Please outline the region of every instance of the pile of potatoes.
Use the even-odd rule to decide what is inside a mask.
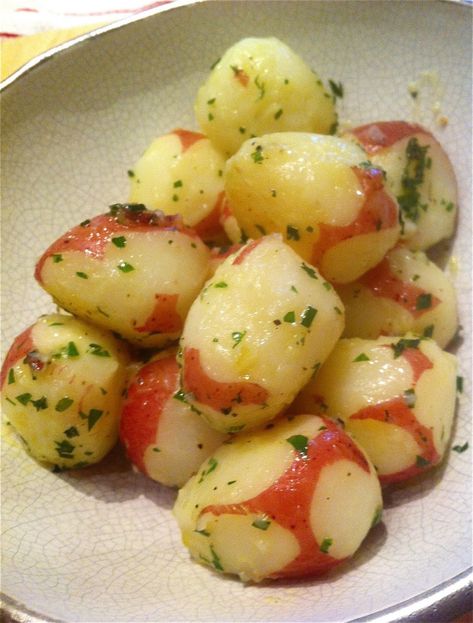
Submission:
[[[65,313],[45,315],[16,338],[3,363],[1,381],[3,413],[32,457],[60,469],[77,469],[100,461],[119,438],[135,468],[161,484],[180,488],[174,511],[184,542],[197,562],[250,581],[322,574],[352,556],[382,513],[382,486],[412,478],[440,463],[449,444],[456,397],[456,358],[444,350],[457,332],[456,294],[446,274],[425,255],[428,248],[453,234],[457,208],[455,176],[445,151],[427,129],[404,121],[375,122],[337,134],[336,100],[344,95],[342,85],[329,80],[330,90],[296,53],[276,38],[248,38],[227,49],[197,93],[194,112],[202,133],[179,128],[155,139],[130,171],[130,200],[78,224],[50,245],[36,264],[35,279]]]

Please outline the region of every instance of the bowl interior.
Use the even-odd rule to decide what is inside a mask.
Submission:
[[[461,200],[459,227],[451,252],[458,259],[456,277],[464,333],[460,351],[460,374],[466,378],[453,435],[455,444],[469,440],[469,393],[471,234],[471,89],[471,12],[467,7],[441,2],[312,2],[214,2],[164,8],[143,18],[88,38],[41,63],[5,88],[2,104],[2,341],[4,354],[14,336],[54,306],[33,279],[34,262],[49,243],[74,224],[105,210],[110,203],[127,201],[128,189],[127,171],[154,137],[175,127],[196,128],[192,108],[196,91],[214,61],[233,43],[245,36],[277,36],[291,46],[324,78],[343,82],[345,94],[340,108],[341,120],[357,124],[375,120],[404,119],[424,122],[446,147],[457,173]],[[171,514],[175,493],[132,472],[119,450],[99,466],[77,473],[53,474],[30,460],[5,430],[2,442],[3,590],[11,601],[41,617],[70,621],[344,621],[393,608],[397,605],[443,584],[467,569],[471,562],[469,520],[471,500],[469,455],[452,453],[443,466],[422,479],[388,493],[383,523],[373,530],[354,559],[328,578],[247,587],[190,562]],[[412,80],[421,85],[421,99],[413,100],[407,88]],[[442,128],[433,109],[437,103],[449,123]]]

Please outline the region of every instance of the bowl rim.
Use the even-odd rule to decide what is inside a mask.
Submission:
[[[473,585],[473,564],[461,573],[446,580],[434,587],[397,604],[356,619],[351,619],[345,623],[413,623],[428,618],[430,623],[444,623],[472,611]],[[90,42],[103,35],[125,28],[131,24],[147,19],[155,15],[195,5],[208,4],[220,0],[174,0],[102,26],[64,42],[40,54],[28,61],[0,83],[0,94],[13,84],[51,59],[61,56],[71,48],[86,42]],[[16,601],[4,593],[0,591],[0,614],[7,615],[6,620],[12,623],[69,623],[63,619],[48,618],[41,614]],[[447,3],[467,11],[473,11],[473,0],[435,0],[438,4]],[[240,3],[249,0],[226,0],[227,2]],[[320,3],[330,2],[332,0],[314,0]],[[381,3],[386,0],[373,0]],[[411,0],[399,0],[406,2]]]

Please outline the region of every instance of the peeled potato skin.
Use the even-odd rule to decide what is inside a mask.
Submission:
[[[301,58],[286,45],[275,38],[253,38],[244,39],[229,48],[217,63],[198,92],[194,108],[197,120],[202,130],[211,140],[217,148],[229,155],[235,153],[243,142],[250,137],[278,131],[297,131],[327,134],[334,130],[337,120],[333,99],[325,89],[320,79]]]
[[[296,417],[282,418],[269,428],[237,436],[234,440],[221,446],[201,467],[199,471],[180,491],[174,509],[184,542],[194,559],[222,573],[236,574],[244,581],[310,576],[324,573],[345,560],[355,552],[371,527],[380,517],[382,501],[379,483],[374,469],[364,453],[344,431],[328,420],[310,415],[301,415]]]
[[[343,306],[331,285],[322,278],[313,267],[307,264],[275,234],[248,243],[219,266],[191,307],[180,342],[181,388],[183,399],[197,409],[212,427],[223,432],[236,432],[259,425],[272,419],[287,407],[318,365],[327,357],[343,330]]]
[[[101,460],[117,441],[122,392],[125,385],[128,355],[125,347],[109,333],[70,316],[54,314],[42,317],[15,340],[2,367],[2,410],[30,454],[38,460],[51,463],[62,469],[83,467]]]
[[[225,172],[225,189],[228,208],[224,225],[229,236],[236,242],[235,235],[257,238],[272,232],[280,232],[288,244],[307,261],[316,266],[328,281],[335,283],[345,283],[353,281],[380,262],[387,251],[395,245],[399,237],[398,206],[385,186],[383,172],[366,162],[366,154],[358,145],[337,137],[305,133],[285,132],[267,135],[246,141],[237,153],[227,161]],[[230,227],[233,218],[237,221],[240,229]]]
[[[376,340],[352,339],[341,339],[316,376],[303,389],[291,407],[294,412],[323,413],[330,417],[343,421],[345,428],[363,447],[376,467],[382,485],[409,479],[442,461],[449,440],[454,416],[456,389],[456,357],[444,351],[431,339],[422,339],[412,334],[404,337],[381,337]]]

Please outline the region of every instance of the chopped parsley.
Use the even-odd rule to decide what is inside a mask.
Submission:
[[[431,462],[427,459],[419,455],[417,455],[416,458],[416,467],[420,468],[424,468],[430,465]]]
[[[324,538],[320,546],[320,551],[323,553],[327,554],[329,551],[329,550],[333,543],[333,539],[329,538],[325,537],[327,538]]]
[[[462,376],[457,376],[456,379],[456,389],[458,393],[462,393],[463,391],[463,382],[464,380]]]
[[[216,288],[227,288],[228,286],[228,284],[226,282],[222,281],[217,283],[213,286]]]
[[[103,414],[103,410],[92,408],[89,412],[88,414],[80,413],[80,417],[87,420],[88,426],[88,431],[92,430],[92,429],[101,417]]]
[[[253,521],[252,526],[258,529],[265,531],[267,530],[271,523],[272,522],[268,520],[263,518],[256,518],[254,522]]]
[[[432,305],[432,295],[429,293],[424,293],[419,295],[416,299],[416,310],[429,309]]]
[[[61,458],[73,459],[73,452],[76,447],[67,440],[59,441],[55,441],[55,450]]]
[[[115,237],[111,239],[112,243],[117,247],[120,248],[124,248],[126,245],[126,240],[125,236],[118,236],[120,237]]]
[[[396,343],[390,345],[393,350],[394,354],[394,358],[398,358],[406,349],[410,348],[414,348],[414,349],[418,348],[420,343],[420,339],[410,339],[402,338]]]
[[[246,333],[246,331],[241,332],[237,331],[233,332],[232,332],[231,336],[234,343],[232,347],[233,348],[235,348],[241,342],[244,337]]]
[[[257,145],[254,152],[251,153],[251,157],[256,164],[258,164],[262,163],[264,159],[262,153],[263,148],[261,145]]]
[[[135,270],[133,266],[130,264],[124,261],[122,261],[118,264],[117,268],[121,271],[125,273],[127,273]]]
[[[401,211],[401,215],[414,222],[418,220],[420,214],[419,209],[427,207],[420,204],[420,194],[418,189],[423,183],[427,160],[427,153],[429,146],[421,146],[415,136],[409,140],[406,149],[406,164],[401,179],[401,184],[402,192],[397,198]]]
[[[433,336],[434,330],[434,325],[432,324],[427,326],[426,326],[423,331],[423,337],[427,338],[431,338]]]
[[[61,398],[56,404],[55,409],[57,412],[63,412],[66,410],[73,404],[74,400],[66,396],[66,397]]]
[[[64,260],[62,254],[53,254],[52,257],[54,263],[58,263]]]
[[[410,408],[414,407],[416,402],[416,397],[415,392],[413,388],[409,388],[411,389],[405,390],[403,395],[406,405]]]
[[[370,358],[364,353],[360,353],[353,361],[353,362],[357,362],[370,361]]]
[[[214,457],[212,457],[208,460],[207,465],[207,469],[203,469],[201,472],[200,478],[198,482],[200,484],[205,478],[207,476],[217,468],[218,462]]]
[[[469,445],[468,441],[467,441],[462,445],[456,445],[452,447],[452,450],[458,453],[462,453],[466,451],[468,449]]]
[[[285,440],[290,443],[294,448],[303,458],[307,458],[308,445],[309,441],[307,437],[303,435],[297,434],[299,435],[293,435]]]
[[[44,410],[48,408],[48,402],[46,396],[42,396],[42,397],[36,400],[31,400],[31,402],[37,411]]]
[[[283,113],[283,109],[280,108],[275,114],[274,117],[275,120],[278,120],[281,116]]]
[[[30,393],[24,393],[17,396],[16,395],[16,400],[22,404],[26,406],[31,399],[32,398],[32,394]]]
[[[63,432],[65,433],[66,437],[71,438],[78,436],[79,436],[79,433],[76,427],[72,426]]]
[[[335,100],[337,98],[342,99],[344,95],[344,90],[343,86],[341,82],[336,83],[336,82],[330,79],[329,80],[329,85]]]
[[[85,273],[81,271],[77,271],[76,274],[77,277],[84,279],[88,279],[88,275]]]
[[[314,279],[318,279],[317,273],[316,273],[315,269],[310,266],[309,266],[303,262],[301,265],[301,267],[308,275],[310,277]]]
[[[254,83],[260,93],[258,99],[259,100],[263,98],[265,94],[265,84],[264,82],[260,82],[259,77],[260,76],[256,76],[255,80],[254,78]]]
[[[295,312],[293,311],[288,311],[283,318],[283,321],[287,323],[295,323]]]
[[[94,343],[90,343],[92,344],[89,344],[89,348],[88,352],[93,355],[103,357],[110,357],[110,353],[99,344]]]
[[[177,180],[173,183],[173,187],[176,188],[178,188],[183,186],[183,184],[182,180]]]
[[[290,225],[287,225],[286,232],[286,238],[289,240],[300,240],[300,236],[298,228],[295,227]]]
[[[310,327],[316,315],[318,310],[315,308],[309,305],[304,310],[301,315],[301,325],[307,328],[311,328]]]
[[[15,378],[14,369],[12,368],[11,367],[8,373],[8,384],[12,384],[15,383]]]

